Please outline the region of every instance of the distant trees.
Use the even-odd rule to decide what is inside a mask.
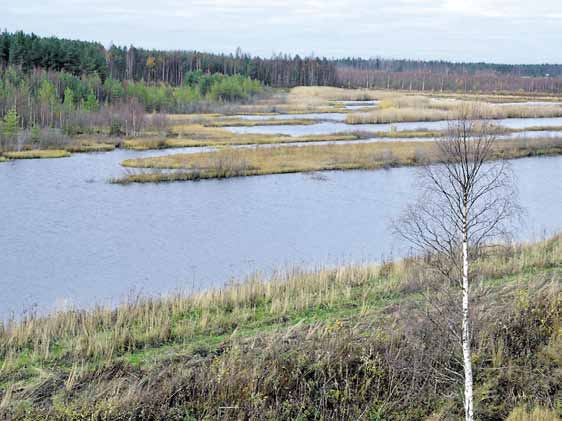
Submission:
[[[17,140],[18,130],[18,116],[14,107],[7,113],[1,126],[0,141],[0,149],[8,149],[13,147]]]
[[[334,63],[325,58],[292,56],[279,54],[269,58],[252,57],[238,49],[235,55],[229,54],[212,54],[195,51],[167,51],[142,49],[131,46],[127,48],[113,45],[108,49],[97,43],[52,38],[43,38],[33,34],[26,34],[20,31],[15,33],[4,32],[0,34],[0,70],[13,66],[26,72],[38,69],[53,71],[63,71],[74,76],[97,75],[103,83],[108,78],[120,81],[142,81],[148,83],[165,83],[174,86],[184,85],[185,79],[190,73],[197,72],[208,74],[240,75],[258,80],[267,85],[278,87],[287,87],[305,85],[336,85],[336,67]]]
[[[0,75],[0,119],[4,118],[12,109],[16,110],[21,128],[30,128],[37,126],[43,128],[60,128],[70,135],[86,132],[98,131],[113,127],[112,134],[125,134],[138,133],[141,119],[140,114],[147,112],[189,112],[199,104],[203,107],[206,103],[215,102],[246,101],[263,91],[263,86],[260,82],[241,75],[206,74],[200,71],[186,73],[185,84],[176,87],[162,83],[149,83],[142,81],[122,81],[108,77],[103,82],[97,74],[77,76],[62,71],[48,71],[37,69],[27,72],[17,67],[9,66]],[[115,113],[119,118],[113,118],[110,113]]]
[[[508,73],[501,73],[490,70],[481,70],[469,72],[438,71],[434,69],[420,67],[418,70],[398,71],[380,70],[373,68],[360,68],[349,66],[337,66],[337,78],[339,86],[350,88],[393,89],[416,91],[441,92],[484,92],[521,91],[531,93],[562,93],[562,76],[541,76],[531,77]]]
[[[189,74],[196,73],[234,75],[238,74],[253,79],[258,80],[267,85],[275,87],[289,87],[307,85],[333,85],[337,84],[336,75],[336,67],[334,63],[325,58],[291,56],[279,54],[266,59],[245,54],[239,49],[235,55],[201,53],[197,51],[166,51],[138,49],[132,46],[128,48],[112,46],[108,51],[107,59],[110,76],[119,80],[130,80],[150,82],[164,82],[176,86],[184,84]]]
[[[27,71],[39,68],[66,72],[74,75],[91,74],[96,73],[105,79],[108,70],[103,46],[99,43],[62,39],[54,37],[43,38],[33,34],[26,34],[20,31],[13,33],[4,32],[0,34],[0,68],[5,68],[12,65]]]
[[[535,64],[529,65],[482,63],[461,63],[442,61],[425,61],[413,60],[345,58],[336,60],[337,72],[337,78],[342,86],[368,88],[397,89],[421,91],[495,92],[500,91],[549,92],[554,93],[562,92],[562,64]]]

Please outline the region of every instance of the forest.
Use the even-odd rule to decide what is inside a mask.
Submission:
[[[3,32],[0,36],[0,70],[14,65],[25,72],[35,69],[62,71],[78,76],[96,74],[103,82],[107,78],[155,83],[162,82],[175,86],[182,86],[194,71],[209,74],[240,75],[257,80],[268,86],[278,87],[310,86],[315,85],[326,86],[399,89],[412,90],[481,92],[514,91],[558,93],[562,90],[562,64],[530,64],[525,65],[484,63],[459,63],[443,61],[428,61],[374,58],[367,59],[357,58],[332,59],[323,57],[276,54],[269,58],[253,56],[239,49],[233,54],[211,54],[194,50],[166,51],[112,45],[106,48],[99,43],[40,37],[34,34],[26,34],[20,31],[13,33]]]

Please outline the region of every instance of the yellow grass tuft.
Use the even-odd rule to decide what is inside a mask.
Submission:
[[[181,170],[177,172],[163,172],[132,174],[112,181],[118,183],[171,181],[182,181],[215,178],[223,178],[301,172],[361,169],[375,169],[387,167],[416,165],[427,162],[435,162],[437,158],[435,141],[421,142],[395,142],[391,141],[344,145],[321,145],[294,147],[225,149],[214,152],[187,154],[176,154],[158,157],[125,160],[121,165],[132,168],[167,169]],[[562,153],[562,138],[548,138],[544,139],[519,139],[497,140],[495,146],[495,156],[509,158]]]
[[[11,159],[30,159],[53,158],[59,158],[68,157],[72,154],[65,150],[52,149],[44,150],[37,149],[39,150],[30,150],[20,151],[4,152],[3,154],[4,158]]]

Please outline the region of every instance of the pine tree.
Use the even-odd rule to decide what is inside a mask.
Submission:
[[[15,144],[17,138],[18,132],[18,116],[15,108],[12,108],[7,114],[4,119],[2,127],[2,134],[4,139],[3,145],[2,145],[5,149],[9,149],[11,145]]]

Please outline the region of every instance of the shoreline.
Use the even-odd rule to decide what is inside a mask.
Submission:
[[[0,326],[0,395],[13,414],[26,414],[32,419],[40,419],[45,410],[53,414],[98,413],[114,415],[131,411],[129,395],[113,392],[112,382],[128,381],[141,399],[140,384],[148,381],[156,402],[172,402],[161,398],[170,385],[160,382],[162,371],[167,365],[175,375],[195,368],[201,377],[196,381],[188,374],[181,386],[199,393],[205,403],[222,401],[203,386],[209,382],[220,388],[238,380],[235,367],[253,381],[252,366],[272,371],[270,352],[280,356],[300,355],[300,349],[313,359],[302,368],[313,369],[316,353],[356,344],[359,348],[343,352],[337,359],[349,365],[370,349],[374,357],[393,343],[391,355],[408,357],[407,326],[421,322],[409,317],[423,301],[433,275],[422,270],[416,257],[378,265],[355,265],[310,271],[293,271],[266,278],[254,277],[227,287],[185,296],[179,295],[162,298],[143,297],[115,308],[100,307],[88,310],[71,310]],[[478,263],[474,287],[483,293],[478,303],[484,309],[490,301],[495,303],[494,310],[508,324],[513,305],[524,306],[555,330],[557,315],[549,312],[560,293],[560,278],[562,274],[562,238],[559,234],[538,243],[520,243],[508,247],[492,248],[484,259]],[[226,401],[240,404],[250,398],[236,386]],[[474,353],[483,357],[477,364],[477,373],[488,364],[489,349],[481,348]],[[292,368],[287,372],[274,370],[268,375],[280,380],[290,373],[298,374],[299,370]],[[193,397],[185,397],[193,406],[194,416],[204,410]],[[38,394],[33,407],[26,407],[24,403],[30,393]],[[151,397],[134,403],[143,409],[152,402]],[[432,396],[431,404],[435,410],[444,404]],[[263,397],[269,408],[278,408],[270,397]],[[315,387],[301,398],[314,397],[319,390]],[[221,373],[212,368],[223,364],[229,369]],[[484,326],[493,331],[497,317]],[[366,371],[363,382],[373,378],[373,373]],[[419,283],[420,270],[426,275],[424,284]],[[243,356],[244,365],[230,365]],[[360,400],[356,403],[361,407],[372,400]],[[333,360],[322,371],[337,366]],[[480,378],[476,388],[486,388]],[[106,399],[114,403],[110,407],[103,406]],[[490,376],[496,376],[499,371],[490,371]],[[504,358],[512,358],[506,349]],[[241,406],[246,412],[252,407]]]
[[[182,181],[191,181],[277,174],[348,170],[374,170],[378,169],[417,166],[428,162],[435,163],[434,152],[435,142],[376,142],[347,145],[333,144],[296,147],[283,147],[263,149],[230,149],[189,154],[178,153],[164,156],[123,160],[122,165],[127,168],[151,170],[155,172],[129,174],[122,177],[111,179],[112,183],[119,184]],[[562,138],[497,140],[497,158],[513,159],[537,156],[552,156],[562,154]],[[174,172],[160,172],[163,170],[174,170]]]

